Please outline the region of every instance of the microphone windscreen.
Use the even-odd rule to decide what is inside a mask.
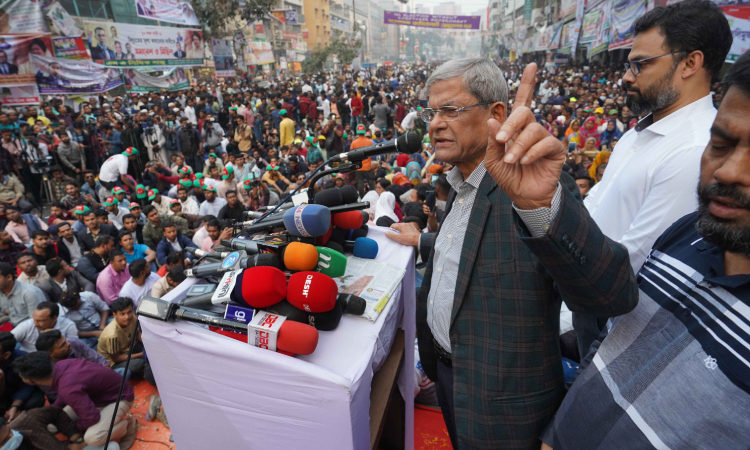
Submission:
[[[341,305],[344,313],[352,315],[361,315],[364,313],[367,304],[365,299],[362,298],[353,294],[342,294],[344,293],[338,295],[337,299],[337,303]]]
[[[333,223],[337,228],[348,229],[350,230],[360,228],[363,224],[363,216],[361,211],[351,211],[347,212],[337,213],[332,215],[332,219]]]
[[[327,275],[333,278],[343,276],[346,270],[347,258],[342,253],[327,247],[316,247],[318,253],[317,268],[317,272]]]
[[[332,278],[321,273],[308,271],[294,273],[289,279],[287,286],[287,300],[294,306],[309,312],[325,312],[333,309],[338,293],[338,287]]]
[[[279,330],[276,343],[277,349],[287,353],[292,353],[296,355],[308,355],[314,352],[317,346],[319,335],[317,329],[309,325],[287,320],[282,325]]]
[[[413,132],[408,132],[398,137],[397,142],[397,149],[399,153],[406,154],[411,154],[415,153],[420,152],[422,143],[422,141],[417,133]]]
[[[246,260],[247,268],[262,266],[266,266],[271,267],[280,268],[280,264],[279,259],[275,254],[269,253],[261,253],[251,256]]]
[[[286,276],[281,270],[275,267],[264,266],[260,266],[246,269],[240,273],[230,298],[241,305],[259,309],[268,307],[281,301],[286,295]]]
[[[291,305],[287,300],[283,300],[265,309],[265,310],[272,313],[284,316],[289,320],[301,323],[309,324],[308,313]]]
[[[297,242],[291,242],[286,247],[283,258],[286,268],[293,271],[307,271],[314,270],[318,263],[318,251],[315,246],[309,244]]]
[[[331,226],[326,234],[316,237],[316,245],[325,245],[328,241],[330,238],[331,234],[333,230],[333,227]]]
[[[330,242],[326,243],[325,247],[336,251],[343,254],[344,253],[344,249],[342,245],[334,241],[328,241]]]
[[[378,245],[376,241],[372,239],[364,237],[356,238],[353,252],[354,256],[370,259],[375,259],[378,253]]]
[[[363,227],[368,225],[365,224],[370,221],[370,217],[369,213],[363,210],[358,211],[362,214],[363,218]]]
[[[314,198],[315,204],[324,206],[329,207],[339,206],[345,203],[343,199],[341,190],[336,188],[332,188],[330,189],[326,189],[320,192],[316,193]]]
[[[331,215],[330,211],[327,207],[316,204],[303,204],[291,209],[284,213],[283,218],[283,222],[290,235],[301,237],[322,236],[327,233],[331,225]]]
[[[309,324],[319,331],[332,331],[338,326],[343,314],[343,310],[341,304],[337,302],[331,311],[319,313],[310,313],[308,316]]]
[[[368,230],[363,228],[358,228],[356,229],[350,230],[348,234],[347,235],[347,240],[355,240],[359,238],[362,238],[367,237]]]
[[[363,224],[361,228],[364,232],[364,236],[361,237],[366,237],[368,232],[369,232],[369,227],[366,223],[364,224]]]
[[[343,201],[342,204],[356,203],[359,199],[359,195],[357,190],[354,186],[350,185],[345,185],[343,188],[339,188],[341,192]],[[316,199],[317,202],[317,196]]]
[[[347,238],[349,231],[344,229],[338,228],[334,228],[329,239],[328,244],[334,242],[338,244],[343,247]]]

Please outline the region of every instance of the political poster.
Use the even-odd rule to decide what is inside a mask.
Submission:
[[[61,36],[72,37],[81,36],[83,32],[82,28],[78,25],[73,17],[56,1],[48,3],[43,9],[48,26],[51,33],[56,36]]]
[[[123,84],[119,71],[115,69],[111,69],[88,60],[77,60],[40,56],[32,54],[31,59],[36,69],[35,78],[40,94],[91,94],[105,92]]]
[[[252,53],[246,53],[246,60],[248,65],[259,65],[275,63],[275,59],[273,53],[272,48],[270,43],[265,41],[252,41],[249,47]]]
[[[221,78],[227,78],[236,76],[234,65],[231,41],[226,39],[212,39],[211,43],[213,55],[213,59],[215,64],[216,77]]]
[[[196,26],[200,24],[191,4],[185,0],[135,0],[135,5],[138,16],[159,21],[178,24]]]
[[[116,67],[202,66],[204,62],[204,46],[202,30],[183,28],[138,25],[93,21],[86,20],[83,24],[92,60],[103,65]]]
[[[156,76],[142,72],[143,69],[123,69],[123,74],[126,92],[156,92],[164,90],[171,91],[175,91],[189,88],[190,84],[185,69],[181,68],[173,68],[162,75]]]
[[[576,11],[576,0],[561,0],[560,4],[560,8],[558,14],[558,19],[562,19],[572,14]]]
[[[55,57],[60,58],[73,59],[90,60],[87,48],[82,37],[78,36],[79,37],[53,37],[52,40]]]
[[[612,14],[610,26],[610,42],[608,47],[610,51],[616,49],[632,47],[634,37],[633,26],[635,20],[646,12],[646,0],[616,0],[612,6]]]
[[[481,16],[434,15],[432,14],[406,13],[394,11],[384,11],[384,23],[389,24],[419,27],[445,29],[480,29]]]
[[[552,28],[550,41],[548,49],[553,50],[559,49],[562,44],[561,41],[562,32],[564,23],[558,22],[551,26]]]
[[[591,44],[587,55],[590,57],[607,50],[608,48],[610,32],[612,8],[612,2],[606,1],[601,3],[599,7],[601,12],[596,27],[595,37]]]
[[[36,85],[16,86],[6,86],[0,87],[0,102],[5,106],[19,106],[30,105],[37,106],[40,102],[39,92]]]
[[[574,20],[563,25],[560,43],[558,49],[569,49],[572,47],[573,39],[573,30],[575,26]]]
[[[733,42],[725,61],[732,63],[736,61],[741,55],[750,50],[750,6],[743,5],[739,6],[723,6],[721,7],[729,23],[733,38]]]
[[[569,31],[570,35],[570,41],[571,43],[570,48],[574,56],[575,54],[578,43],[579,37],[581,33],[582,24],[584,16],[584,11],[586,3],[586,0],[577,0],[575,16],[575,20],[572,27]]]
[[[596,37],[597,28],[602,11],[600,4],[586,12],[583,18],[579,43],[583,44],[592,42]]]
[[[36,71],[30,59],[30,54],[53,57],[51,39],[49,35],[30,35],[0,35],[0,85],[7,86],[17,86],[34,84],[35,80],[34,76]]]
[[[26,34],[49,33],[49,29],[42,8],[42,0],[0,0],[0,34]]]
[[[297,11],[293,9],[286,9],[284,10],[274,10],[270,11],[270,14],[282,23],[293,25],[299,25]]]

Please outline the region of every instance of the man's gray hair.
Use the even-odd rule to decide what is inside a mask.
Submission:
[[[465,89],[481,103],[489,103],[502,102],[507,105],[508,99],[508,86],[502,72],[496,64],[486,58],[471,57],[447,61],[436,69],[428,79],[425,87],[429,93],[432,83],[440,81],[461,77]]]

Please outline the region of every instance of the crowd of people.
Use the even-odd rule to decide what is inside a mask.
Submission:
[[[717,208],[747,210],[748,160],[737,155],[734,169],[717,167],[720,152],[747,151],[747,125],[730,116],[749,104],[750,57],[743,55],[720,86],[719,72],[732,39],[725,17],[712,3],[688,0],[669,7],[654,9],[636,22],[634,47],[624,65],[545,64],[532,73],[520,62],[465,59],[437,66],[414,64],[258,79],[249,76],[206,82],[183,91],[93,97],[79,104],[53,97],[36,107],[1,107],[0,120],[0,340],[4,384],[0,390],[0,409],[9,413],[0,436],[20,436],[36,448],[77,448],[103,446],[112,414],[117,418],[112,438],[124,450],[133,444],[138,423],[127,414],[134,397],[129,383],[116,413],[114,405],[121,377],[142,377],[155,384],[140,336],[127,373],[124,367],[141,296],[162,297],[186,278],[182,271],[192,263],[186,247],[208,250],[233,234],[232,224],[247,211],[264,211],[300,188],[323,190],[352,184],[369,204],[370,223],[398,230],[389,237],[418,249],[418,336],[423,369],[438,386],[437,395],[454,448],[538,448],[540,441],[554,448],[601,448],[628,438],[649,448],[692,442],[705,449],[718,439],[728,448],[748,440],[747,415],[737,413],[748,403],[747,326],[750,316],[737,305],[747,303],[748,234]],[[689,414],[675,403],[642,396],[650,384],[670,396],[673,389],[656,375],[668,366],[686,387],[705,393],[710,404],[731,398],[739,406],[712,409],[731,429],[719,436],[705,430],[705,412],[677,425],[671,415]],[[331,156],[389,140],[411,130],[424,142],[420,153],[371,157],[355,172],[326,174],[310,187],[310,175]],[[545,202],[533,197],[539,189],[512,183],[502,164],[536,164],[543,148],[559,165]],[[711,305],[672,296],[687,281],[712,296]],[[565,398],[560,354],[580,373]],[[685,376],[689,356],[716,373]],[[168,424],[158,396],[151,399],[151,417]],[[563,246],[547,250],[537,240],[546,233]],[[70,439],[67,446],[46,429],[50,423]],[[572,320],[559,320],[562,300],[573,313]],[[734,324],[722,323],[715,314],[737,314]],[[650,374],[626,366],[644,360]],[[628,410],[620,428],[609,417]],[[715,258],[693,266],[685,258],[704,258]],[[539,172],[526,177],[545,185]],[[632,363],[615,365],[618,354]],[[643,386],[630,394],[627,382]]]

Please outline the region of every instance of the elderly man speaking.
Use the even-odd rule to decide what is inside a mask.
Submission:
[[[573,179],[561,171],[566,156],[563,145],[537,124],[529,108],[537,65],[531,64],[525,69],[511,116],[507,117],[507,83],[498,67],[487,59],[467,58],[443,63],[428,80],[429,104],[420,114],[429,125],[430,139],[436,150],[436,158],[456,166],[447,176],[452,188],[446,207],[446,216],[435,236],[421,235],[406,223],[391,226],[401,233],[388,233],[393,240],[418,247],[428,265],[418,299],[417,321],[420,358],[426,374],[438,384],[438,397],[454,449],[539,449],[539,436],[549,422],[564,395],[563,374],[558,339],[560,306],[563,299],[571,310],[614,316],[629,312],[637,305],[637,289],[626,248],[605,237],[588,215]]]

